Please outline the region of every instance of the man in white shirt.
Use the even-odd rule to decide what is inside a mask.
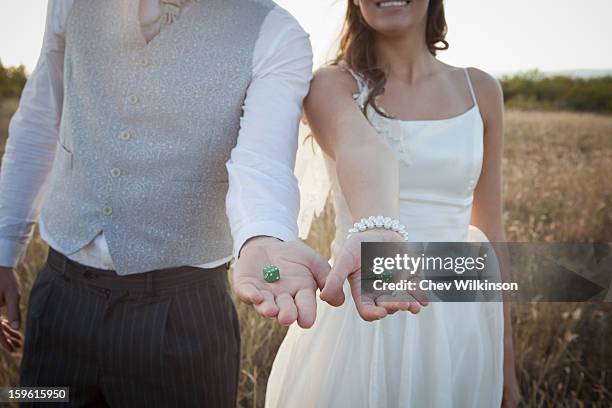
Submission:
[[[49,259],[34,284],[30,299],[21,380],[23,386],[70,386],[72,406],[141,406],[235,406],[240,346],[238,320],[225,285],[226,264],[235,257],[234,286],[242,300],[252,304],[262,316],[277,318],[281,324],[309,327],[315,322],[315,290],[323,286],[329,266],[319,255],[297,240],[298,189],[293,173],[301,108],[312,74],[312,54],[308,36],[288,13],[268,0],[197,1],[189,0],[110,0],[104,3],[50,0],[42,54],[26,85],[18,110],[12,120],[0,176],[0,306],[7,305],[8,320],[1,323],[0,340],[9,351],[20,345],[19,283],[13,268],[20,262],[40,213],[40,234],[50,247]],[[269,264],[281,280],[263,278]]]

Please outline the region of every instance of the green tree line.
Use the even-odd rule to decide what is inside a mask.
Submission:
[[[25,67],[21,65],[17,67],[5,67],[0,59],[0,99],[19,98],[25,84],[27,78],[26,76]]]
[[[577,78],[561,75],[547,76],[537,71],[531,71],[526,73],[502,77],[500,81],[503,87],[506,106],[511,108],[551,110],[565,110],[604,113],[612,113],[612,76],[607,76],[587,78]]]
[[[547,76],[537,71],[531,71],[526,73],[502,77],[500,81],[503,88],[506,105],[510,108],[552,110],[563,110],[605,113],[612,113],[612,76],[585,78],[575,78],[561,75],[553,76]],[[12,67],[5,67],[0,60],[0,99],[19,98],[27,78],[24,66]]]

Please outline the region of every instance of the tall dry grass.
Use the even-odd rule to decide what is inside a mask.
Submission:
[[[506,150],[504,162],[505,217],[508,240],[525,242],[592,241],[612,242],[612,117],[583,114],[550,112],[542,113],[512,111],[507,114],[506,133]],[[579,304],[549,303],[515,305],[513,315],[517,368],[525,405],[531,407],[612,407],[612,362],[610,304],[585,303]],[[273,322],[260,319],[249,307],[239,305],[242,328],[242,370],[239,389],[239,405],[243,407],[263,407],[267,377],[276,351],[286,331]],[[17,269],[24,282],[24,308],[33,276],[43,263],[46,252],[45,244],[36,236],[29,248],[25,264]],[[315,224],[307,243],[329,256],[329,243],[333,235],[333,209],[328,207]],[[16,384],[19,354],[10,355],[0,352],[0,385]]]
[[[574,242],[595,241],[612,242],[612,117],[560,112],[535,112],[509,111],[506,117],[506,140],[504,164],[504,216],[508,240],[515,242]],[[612,328],[610,316],[612,306],[608,304],[539,303],[513,305],[513,318],[517,368],[525,406],[534,407],[612,407]],[[263,406],[266,376],[285,330],[276,324],[259,319],[248,307],[240,305],[240,313],[243,323],[243,359],[240,402],[243,407]],[[329,256],[329,244],[333,236],[333,210],[329,205],[315,224],[307,242]]]
[[[5,141],[7,137],[8,131],[9,121],[13,113],[17,108],[18,102],[14,99],[4,99],[0,98],[0,155],[4,154]]]

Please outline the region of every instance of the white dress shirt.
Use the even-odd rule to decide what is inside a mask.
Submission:
[[[312,73],[312,53],[309,37],[290,14],[277,5],[266,17],[255,45],[252,69],[252,81],[247,91],[237,144],[226,165],[229,176],[229,188],[226,203],[234,244],[233,257],[237,257],[240,248],[251,237],[265,235],[288,241],[297,239],[298,230],[296,221],[299,209],[299,192],[293,171],[297,147],[297,134],[299,121],[302,115],[302,101],[308,91]],[[58,136],[63,100],[63,68],[65,41],[64,32],[67,19],[73,0],[50,0],[42,51],[35,69],[30,76],[24,89],[18,109],[10,123],[8,139],[0,171],[0,266],[14,267],[21,261],[39,215],[51,168]],[[75,253],[65,255],[79,263],[102,269],[114,269],[103,231],[95,239]],[[143,28],[160,14],[159,0],[141,0],[140,15]],[[44,219],[40,219],[41,237],[53,248],[53,239],[44,228]],[[199,266],[209,268],[228,262],[232,256]],[[145,28],[144,33],[149,37],[156,34]],[[182,12],[189,13],[187,4]]]

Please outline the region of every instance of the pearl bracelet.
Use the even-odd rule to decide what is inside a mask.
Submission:
[[[367,218],[362,218],[360,221],[355,223],[352,228],[348,230],[348,235],[347,237],[354,233],[361,232],[368,230],[375,229],[384,229],[391,230],[398,233],[403,237],[405,241],[408,241],[408,234],[405,225],[401,224],[398,220],[393,219],[389,217],[379,216],[371,216]]]

